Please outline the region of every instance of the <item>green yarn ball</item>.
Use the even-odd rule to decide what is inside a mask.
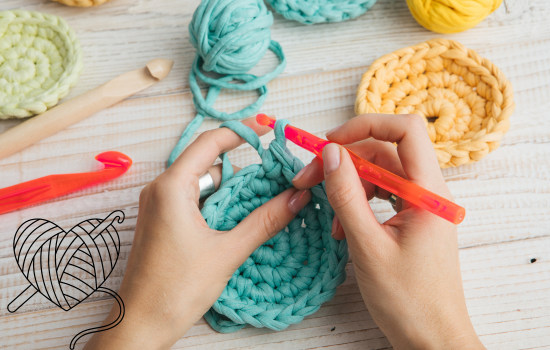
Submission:
[[[0,119],[29,117],[44,112],[57,104],[59,100],[67,95],[71,87],[75,85],[83,68],[83,58],[79,42],[74,32],[63,19],[53,15],[19,10],[12,11],[0,11]]]
[[[270,28],[273,23],[272,13],[267,10],[263,0],[201,0],[189,25],[190,42],[196,50],[195,58],[189,74],[189,82],[197,115],[187,126],[173,150],[168,160],[169,167],[181,153],[194,134],[200,127],[206,116],[224,121],[231,120],[239,120],[258,112],[265,101],[268,93],[266,85],[284,70],[286,62],[282,47],[275,41],[271,40],[271,32]],[[244,91],[257,90],[260,95],[255,102],[240,110],[230,113],[217,110],[212,106],[223,88]],[[280,64],[272,71],[262,76],[257,76],[246,73],[260,61],[269,48],[280,60]],[[209,87],[206,98],[203,97],[198,81],[206,83]],[[220,77],[206,76],[203,71],[224,74]]]
[[[346,280],[345,268],[349,258],[346,240],[336,241],[331,236],[331,229],[334,213],[327,199],[323,183],[312,188],[312,199],[287,227],[256,250],[232,276],[222,294],[204,317],[217,332],[230,333],[249,325],[259,328],[266,327],[278,331],[301,322],[303,318],[316,312],[322,304],[332,299],[336,292],[336,288]],[[222,231],[231,230],[251,212],[292,185],[292,178],[305,165],[291,154],[285,144],[284,128],[289,122],[282,120],[276,123],[275,130],[276,138],[266,150],[262,148],[259,138],[252,129],[239,122],[231,121],[223,123],[221,127],[227,127],[236,132],[257,150],[263,163],[251,165],[234,174],[226,153],[222,156],[223,164],[222,183],[218,191],[207,199],[201,212],[210,227]]]

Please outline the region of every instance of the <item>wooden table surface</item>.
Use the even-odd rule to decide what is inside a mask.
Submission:
[[[462,273],[468,307],[474,326],[484,344],[491,349],[550,349],[550,20],[550,3],[546,0],[510,0],[476,28],[456,35],[439,35],[425,30],[414,21],[404,0],[379,0],[372,10],[355,20],[333,24],[304,26],[276,15],[271,38],[280,42],[288,59],[288,64],[283,74],[269,85],[270,94],[262,111],[289,119],[295,125],[320,135],[353,116],[355,90],[364,71],[376,58],[400,48],[438,37],[454,39],[475,50],[499,66],[513,84],[517,108],[511,119],[511,127],[499,148],[480,162],[442,171],[457,203],[469,211],[465,221],[458,227]],[[46,0],[1,0],[0,10],[19,9],[40,11],[64,17],[80,38],[84,54],[85,71],[67,98],[78,95],[127,71],[142,67],[151,59],[161,57],[175,60],[174,68],[166,80],[10,157],[0,160],[0,188],[50,174],[88,171],[100,168],[93,156],[107,150],[122,151],[135,161],[127,175],[113,181],[0,217],[0,349],[67,349],[71,338],[80,331],[100,324],[114,301],[97,292],[70,312],[64,312],[38,294],[14,315],[7,312],[6,305],[28,285],[13,258],[12,241],[16,230],[25,220],[38,217],[50,220],[67,229],[83,220],[94,217],[102,218],[115,209],[124,210],[126,218],[119,231],[122,243],[121,256],[105,286],[118,290],[124,271],[134,232],[140,190],[165,170],[165,161],[183,130],[195,115],[187,78],[194,53],[187,28],[199,0],[114,0],[97,8],[71,8]],[[218,334],[202,319],[175,345],[174,349],[391,349],[387,339],[374,323],[361,298],[352,267],[348,265],[349,276],[334,298],[315,314],[281,332],[249,328],[230,334]],[[215,106],[221,110],[233,111],[253,101],[255,94],[230,92],[223,92]],[[230,154],[235,165],[244,166],[258,161],[251,147],[244,146]],[[393,214],[388,203],[374,200],[372,206],[379,220],[384,221]],[[275,56],[269,52],[253,72],[266,72],[277,64]],[[16,125],[19,120],[0,121],[0,133]],[[201,128],[201,132],[218,126],[220,122],[208,119]],[[306,162],[312,157],[293,146],[293,151]],[[266,146],[272,135],[261,138]],[[76,346],[81,349],[88,336]]]

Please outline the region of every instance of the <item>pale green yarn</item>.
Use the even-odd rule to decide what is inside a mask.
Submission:
[[[297,21],[303,24],[311,24],[335,22],[345,21],[359,16],[363,14],[375,4],[377,0],[266,0],[274,10],[288,19]]]
[[[67,95],[71,87],[75,85],[83,68],[83,57],[79,42],[74,32],[63,19],[53,15],[19,10],[0,11],[0,119],[29,117],[43,112],[57,104],[59,100]]]
[[[193,14],[193,18],[189,25],[190,41],[197,51],[189,77],[189,81],[194,103],[198,113],[194,120],[188,124],[168,160],[169,167],[183,150],[193,135],[199,128],[206,116],[224,121],[241,119],[250,116],[259,111],[267,97],[267,89],[266,84],[280,74],[287,65],[282,48],[279,44],[271,39],[270,27],[273,23],[272,13],[268,11],[262,0],[202,0],[199,6]],[[244,91],[258,90],[260,95],[257,101],[241,110],[230,114],[213,109],[213,105],[222,89],[230,89]],[[260,77],[246,73],[256,65],[265,54],[268,48],[273,51],[280,60],[280,64],[272,71]],[[205,100],[198,85],[198,79],[209,85],[209,90]],[[220,78],[205,75],[202,71],[223,74]],[[243,82],[242,84],[230,83],[235,80]]]
[[[278,331],[301,322],[303,318],[316,312],[322,304],[332,299],[336,292],[336,288],[346,280],[345,268],[349,258],[346,240],[336,241],[331,236],[331,229],[334,212],[327,200],[325,188],[323,183],[312,188],[312,200],[285,229],[256,250],[232,276],[222,294],[204,317],[217,332],[230,333],[249,325],[259,328],[266,327]],[[210,228],[223,231],[232,229],[252,211],[292,185],[292,178],[305,165],[291,154],[285,144],[284,127],[289,123],[282,119],[275,124],[276,139],[271,142],[268,149],[263,149],[258,137],[253,130],[238,121],[223,122],[222,127],[227,127],[236,132],[257,150],[263,163],[251,165],[234,174],[227,154],[223,154],[222,183],[218,191],[207,199],[201,212]]]

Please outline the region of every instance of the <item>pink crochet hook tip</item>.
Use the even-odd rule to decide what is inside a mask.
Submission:
[[[377,186],[383,188],[406,201],[426,210],[436,215],[457,225],[463,221],[466,213],[465,209],[458,205],[409,181],[398,176],[376,165],[361,158],[349,149],[347,149],[353,161],[359,176]],[[322,152],[325,146],[331,142],[318,137],[314,135],[290,125],[285,126],[285,134],[286,138],[301,147],[313,153],[322,159]],[[268,126],[274,128],[275,124],[275,120],[264,114],[257,114],[256,119],[259,124]]]
[[[132,166],[132,160],[126,155],[122,153],[113,151],[109,151],[98,155],[94,158],[105,165],[104,169],[99,171],[93,172],[55,175],[51,175],[2,189],[0,189],[0,214],[5,213],[45,201],[103,182],[111,180],[125,173]]]

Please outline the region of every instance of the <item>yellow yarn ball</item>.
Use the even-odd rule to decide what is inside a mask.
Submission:
[[[407,0],[408,5],[411,13],[418,23],[427,29],[439,33],[448,34],[461,32],[471,28],[478,24],[501,5],[502,0]]]

